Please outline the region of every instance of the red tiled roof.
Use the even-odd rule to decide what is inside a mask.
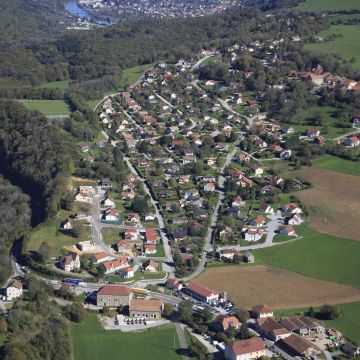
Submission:
[[[129,296],[131,292],[130,288],[126,287],[128,286],[118,285],[105,285],[105,286],[101,288],[98,292],[98,295],[102,295],[121,296]]]
[[[259,338],[253,338],[251,339],[239,341],[235,341],[232,346],[232,348],[236,356],[253,353],[253,352],[257,352],[265,350],[265,343]]]
[[[204,297],[209,297],[214,295],[218,295],[218,292],[217,292],[199,284],[191,282],[187,285],[187,289],[191,290],[191,291],[196,293]]]

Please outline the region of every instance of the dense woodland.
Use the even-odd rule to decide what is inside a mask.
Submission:
[[[68,177],[71,169],[71,148],[66,135],[61,129],[55,126],[49,126],[44,116],[39,113],[28,111],[16,101],[0,101],[0,158],[2,159],[1,174],[31,197],[31,206],[33,211],[32,224],[38,224],[56,212],[60,205],[62,197],[66,194]]]

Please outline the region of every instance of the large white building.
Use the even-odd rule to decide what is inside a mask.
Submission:
[[[21,282],[15,279],[16,280],[12,280],[8,286],[6,288],[6,296],[7,300],[12,301],[13,299],[20,298],[22,295],[23,294],[23,290]]]

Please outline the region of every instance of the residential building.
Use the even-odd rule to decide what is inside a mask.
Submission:
[[[264,232],[262,229],[247,229],[247,230],[244,235],[245,240],[248,241],[257,241],[261,240],[262,236],[263,236]]]
[[[106,261],[112,260],[114,257],[111,256],[104,252],[99,253],[95,254],[90,257],[90,261],[95,265],[98,265]]]
[[[279,344],[289,355],[293,356],[297,356],[310,358],[311,356],[315,356],[320,353],[320,349],[314,344],[305,338],[299,335],[295,334],[291,334],[291,335],[281,340]]]
[[[238,319],[234,316],[229,316],[225,317],[221,315],[216,319],[216,325],[215,325],[219,330],[220,331],[225,331],[230,327],[236,329],[240,328],[241,324]]]
[[[260,215],[258,216],[250,222],[250,225],[255,227],[259,228],[264,226],[266,221],[265,220],[264,216]]]
[[[252,314],[254,318],[259,319],[269,317],[273,317],[273,310],[269,307],[268,306],[263,304],[259,304],[259,305],[254,306],[252,310]]]
[[[266,355],[265,346],[265,342],[261,339],[257,337],[246,340],[236,341],[231,345],[227,345],[225,349],[225,360],[248,360],[257,359]]]
[[[96,251],[96,244],[94,242],[90,241],[84,241],[76,243],[76,246],[80,251],[85,252],[92,252]]]
[[[101,307],[104,306],[113,307],[126,306],[130,305],[130,302],[132,298],[132,294],[131,289],[126,286],[120,285],[106,285],[100,289],[97,294],[97,306]]]
[[[23,292],[23,290],[22,283],[19,281],[15,279],[14,279],[7,285],[6,290],[6,299],[9,301],[11,301],[22,296]]]
[[[156,254],[157,250],[156,245],[150,244],[143,244],[141,248],[143,254]]]
[[[180,291],[183,287],[182,283],[177,280],[178,279],[171,278],[167,278],[166,282],[165,282],[167,287],[173,290]]]
[[[123,278],[128,279],[134,277],[134,272],[133,268],[129,267],[125,267],[120,270],[120,276]]]
[[[291,225],[299,225],[304,221],[302,217],[297,213],[296,213],[288,220],[288,224]]]
[[[147,272],[157,272],[158,270],[159,264],[153,260],[151,258],[143,263],[143,270]]]
[[[102,263],[103,269],[104,267],[105,274],[110,274],[120,270],[128,266],[129,265],[128,262],[127,257],[123,256],[111,261],[106,261]]]
[[[80,269],[80,258],[78,254],[74,252],[69,252],[68,255],[64,256],[60,258],[60,266],[64,271],[69,272]]]
[[[129,312],[129,317],[132,318],[152,319],[156,320],[161,318],[162,313],[164,305],[162,301],[156,299],[148,300],[138,299],[134,299],[130,301]]]

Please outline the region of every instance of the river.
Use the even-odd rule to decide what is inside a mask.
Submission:
[[[65,9],[70,13],[75,16],[85,19],[90,22],[95,23],[99,25],[112,25],[113,23],[114,22],[99,19],[99,18],[94,17],[91,13],[85,10],[80,7],[79,6],[76,0],[70,0],[65,4]]]

